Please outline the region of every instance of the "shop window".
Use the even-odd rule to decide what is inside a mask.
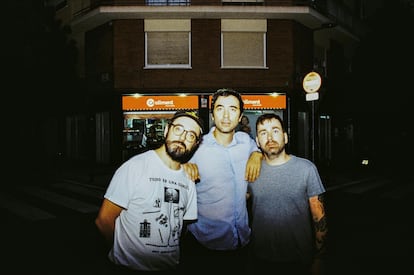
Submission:
[[[223,19],[221,22],[221,50],[222,48],[221,57],[221,64],[222,68],[266,68],[266,34],[267,24],[266,20],[249,20],[227,19]]]
[[[124,112],[123,147],[123,159],[126,160],[132,156],[150,149],[156,149],[164,143],[164,131],[167,126],[170,119],[173,116],[174,112],[142,112],[128,111]]]
[[[149,20],[145,20],[145,68],[190,68],[191,64],[191,20],[155,20],[151,19]]]

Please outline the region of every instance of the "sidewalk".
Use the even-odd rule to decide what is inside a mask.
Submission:
[[[58,170],[50,173],[50,178],[59,181],[65,181],[85,185],[102,189],[106,189],[112,177],[118,166],[110,165],[88,165],[77,163],[73,163],[69,164],[65,163],[66,164],[60,166]]]

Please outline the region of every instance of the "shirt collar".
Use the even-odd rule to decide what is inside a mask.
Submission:
[[[203,137],[203,142],[205,142],[212,145],[213,144],[223,146],[220,144],[218,144],[215,138],[213,133],[216,127],[214,126],[213,125],[210,129],[209,133],[204,136]],[[236,145],[238,143],[236,137],[236,132],[234,136],[233,134],[233,138],[231,142],[227,147],[230,147]]]

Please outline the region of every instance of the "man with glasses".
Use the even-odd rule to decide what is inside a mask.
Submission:
[[[202,129],[202,123],[195,113],[189,112],[177,112],[173,117],[164,132],[165,142],[159,148],[147,151],[131,158],[120,166],[116,171],[105,193],[103,202],[95,222],[97,227],[110,246],[108,257],[111,264],[107,267],[115,274],[128,274],[134,271],[155,271],[159,274],[174,274],[177,270],[180,250],[179,243],[184,221],[197,219],[197,201],[194,182],[187,175],[182,165],[189,160],[197,149],[201,141]]]

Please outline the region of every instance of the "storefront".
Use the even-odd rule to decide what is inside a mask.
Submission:
[[[204,121],[208,121],[207,130],[214,125],[210,115],[211,96],[191,94],[193,95],[124,95],[122,98],[123,122],[123,159],[125,160],[138,153],[155,148],[164,142],[164,129],[175,112],[179,110],[189,110],[197,112],[201,116]],[[255,137],[255,124],[258,116],[262,114],[271,112],[276,113],[286,120],[287,112],[287,99],[285,94],[275,93],[267,94],[242,94],[242,98],[244,103],[244,115],[248,117],[251,130],[252,137]]]
[[[123,127],[123,159],[125,160],[138,153],[157,147],[164,142],[164,130],[169,120],[177,110],[192,110],[197,112],[199,108],[199,96],[195,95],[188,96],[172,95],[161,96],[125,95],[122,98],[122,104],[124,124]]]

